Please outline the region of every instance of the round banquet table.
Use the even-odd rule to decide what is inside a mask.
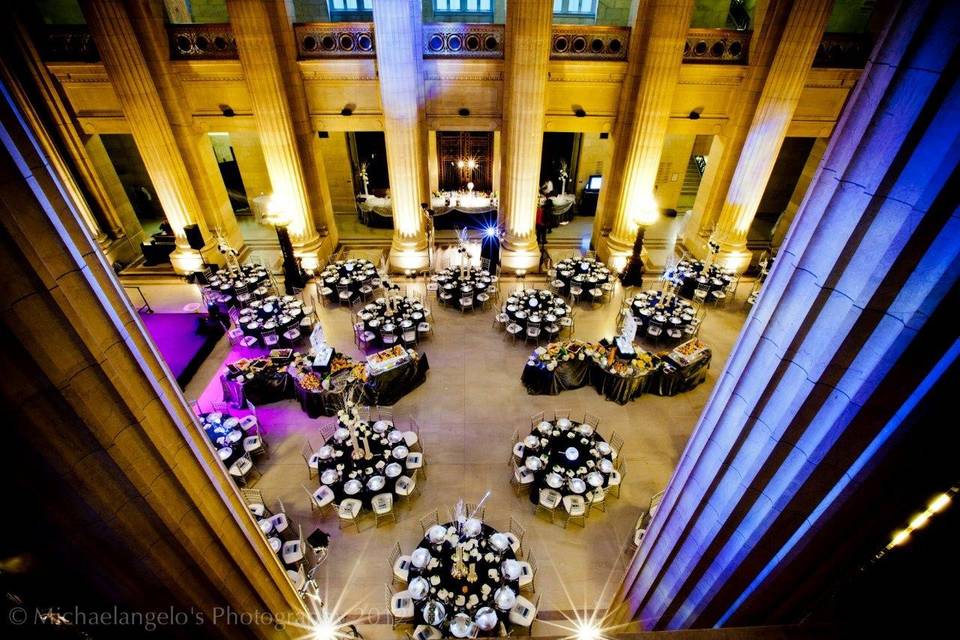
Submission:
[[[244,434],[240,427],[240,419],[218,411],[199,415],[201,426],[207,436],[217,449],[217,454],[226,467],[230,467],[236,460],[243,456],[244,452],[243,442]]]
[[[474,621],[482,614],[486,620],[491,609],[497,618],[497,623],[488,630],[478,629],[480,637],[497,637],[502,624],[509,632],[511,627],[509,613],[513,603],[501,610],[497,605],[496,594],[504,586],[515,595],[519,594],[519,570],[514,568],[516,579],[512,579],[503,572],[507,562],[516,563],[516,558],[507,538],[486,524],[481,524],[479,533],[471,538],[462,533],[463,541],[459,542],[456,524],[451,522],[432,526],[411,556],[408,578],[408,591],[414,600],[414,625],[427,625],[435,627],[446,637],[456,637],[450,623],[459,613]],[[458,545],[464,547],[464,564],[475,569],[475,581],[471,582],[467,577],[454,578],[451,574]],[[416,598],[417,578],[422,578],[426,583],[425,593]],[[429,558],[423,566],[416,566],[420,556]],[[442,531],[442,537],[434,538],[430,535]],[[506,604],[511,601],[507,597],[501,604]],[[430,555],[423,556],[422,548]]]
[[[382,332],[394,332],[399,339],[403,331],[412,329],[416,331],[419,324],[430,319],[430,311],[418,300],[404,297],[393,299],[394,309],[388,311],[386,299],[382,298],[368,304],[358,313],[358,317],[363,324],[365,330],[373,333],[376,337],[376,343],[381,346],[386,346],[382,340]]]
[[[534,483],[529,495],[531,502],[538,503],[540,489],[550,487],[565,495],[577,494],[583,495],[589,504],[588,495],[596,489],[607,487],[614,468],[611,446],[599,435],[591,425],[561,418],[554,421],[543,421],[535,427],[529,435],[514,445],[514,454],[518,462],[534,473]]]
[[[245,335],[255,337],[263,344],[263,334],[275,331],[281,338],[283,333],[298,326],[303,318],[303,302],[294,296],[287,295],[282,297],[270,296],[261,300],[252,300],[248,306],[240,310],[238,321],[238,325]]]
[[[686,259],[679,262],[674,271],[674,277],[680,285],[680,296],[692,299],[698,285],[709,285],[709,293],[728,287],[733,280],[732,274],[716,265],[706,265],[703,261]]]
[[[352,295],[371,292],[374,285],[373,280],[379,278],[376,269],[371,261],[363,259],[348,259],[334,262],[328,265],[317,277],[329,291],[324,293],[329,300],[337,301],[339,296],[339,287],[347,287]]]
[[[519,325],[525,329],[529,321],[541,321],[541,327],[548,336],[556,336],[559,332],[558,320],[570,313],[570,306],[560,297],[547,290],[528,289],[512,293],[505,301],[503,310],[511,321]],[[546,327],[554,326],[557,331],[546,331]]]
[[[240,266],[240,270],[220,270],[209,279],[204,287],[210,297],[220,303],[228,307],[237,307],[241,304],[236,300],[236,288],[241,285],[245,285],[252,298],[264,297],[267,293],[269,281],[269,274],[264,266],[249,264]]]
[[[588,294],[590,298],[599,300],[605,291],[609,291],[613,289],[610,270],[602,263],[592,258],[570,258],[559,261],[555,266],[555,276],[552,284],[557,291],[569,296],[571,286],[579,286],[583,294]]]
[[[663,336],[675,339],[682,339],[687,336],[686,332],[696,317],[696,310],[690,302],[672,294],[666,294],[659,290],[648,290],[638,294],[633,298],[627,299],[625,303],[638,321],[638,334],[641,330],[645,333],[651,322],[658,323],[663,326]],[[669,336],[667,331],[672,330],[680,331],[680,335]]]
[[[373,497],[378,494],[389,493],[394,495],[397,479],[406,473],[405,461],[410,451],[404,443],[403,432],[397,430],[390,421],[379,421],[372,424],[361,420],[356,426],[358,442],[362,449],[365,441],[369,446],[369,458],[353,459],[352,454],[354,449],[351,443],[348,429],[341,422],[333,436],[317,451],[319,459],[318,469],[321,484],[328,485],[335,494],[337,504],[348,497],[360,500],[365,508],[370,508]]]
[[[439,301],[443,304],[448,304],[458,309],[461,308],[461,298],[472,298],[474,308],[479,307],[482,300],[478,300],[478,296],[486,293],[488,288],[497,282],[498,277],[487,272],[473,267],[466,268],[461,276],[461,267],[450,267],[437,274],[436,279],[438,286],[437,293]]]

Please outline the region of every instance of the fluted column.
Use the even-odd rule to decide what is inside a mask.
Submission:
[[[748,232],[771,174],[784,138],[793,116],[826,25],[833,0],[810,0],[793,4],[754,114],[715,227],[714,238],[722,247],[717,262],[739,272],[749,266],[750,258],[746,245]]]
[[[504,270],[533,270],[539,263],[539,251],[535,234],[535,224],[543,139],[546,90],[552,29],[552,2],[548,0],[528,0],[524,2],[509,2],[507,8],[505,42],[503,113],[500,214],[500,225],[505,231],[501,261]]]
[[[683,240],[684,247],[694,255],[703,258],[709,254],[708,241],[714,229],[749,131],[752,119],[757,109],[762,91],[779,45],[793,4],[793,0],[767,0],[756,5],[748,57],[744,80],[738,88],[737,97],[733,104],[729,119],[722,131],[715,135],[708,156],[707,168],[699,187],[693,207],[693,214],[686,227]]]
[[[960,10],[952,3],[903,2],[896,8],[846,106],[813,181],[748,321],[721,374],[628,571],[616,602],[621,620],[638,619],[645,629],[786,624],[804,619],[829,590],[858,572],[933,494],[928,487],[910,496],[900,492],[913,478],[903,470],[930,466],[915,475],[938,473],[938,446],[954,452],[956,444],[946,442],[942,422],[929,418],[950,411],[960,353],[953,328],[960,280],[956,182],[960,161],[954,151],[960,135],[960,82],[952,65],[957,56]],[[893,460],[907,449],[915,451],[912,465],[899,466]],[[945,43],[936,56],[927,55],[929,42]],[[941,491],[955,482],[955,469],[950,469]]]
[[[256,617],[238,635],[279,640],[297,635],[289,624],[286,630],[262,615],[297,616],[306,609],[188,406],[108,264],[83,228],[74,192],[64,186],[54,165],[61,162],[39,143],[0,80],[0,258],[9,284],[0,294],[0,325],[5,335],[0,364],[6,375],[0,383],[0,400],[11,420],[9,459],[16,493],[28,495],[37,515],[54,523],[55,531],[44,530],[28,548],[46,558],[31,568],[52,573],[53,581],[69,572],[47,553],[65,555],[64,565],[75,569],[76,584],[65,586],[83,603],[89,594],[135,612],[171,608],[202,613],[189,619],[196,629],[182,632],[199,637],[229,637],[241,627],[218,629],[216,615],[227,607]]]
[[[376,53],[384,121],[384,132],[393,211],[394,231],[390,255],[391,266],[400,270],[416,270],[426,267],[428,263],[424,217],[420,204],[429,201],[428,196],[423,95],[421,3],[399,0],[384,0],[373,4],[373,13],[376,36]]]
[[[171,256],[171,263],[178,272],[187,273],[200,269],[201,257],[190,248],[183,230],[186,225],[197,224],[208,243],[203,252],[203,258],[210,261],[219,259],[219,255],[212,243],[200,201],[193,184],[193,178],[185,163],[156,85],[154,76],[134,35],[135,30],[123,2],[119,0],[81,0],[81,7],[127,121],[132,136],[148,172],[165,214],[176,235],[177,248]]]
[[[621,99],[633,102],[628,125],[618,128],[620,135],[615,142],[612,171],[620,174],[605,199],[606,218],[610,228],[609,236],[598,246],[601,257],[617,268],[621,268],[632,251],[638,227],[648,209],[659,211],[654,190],[663,145],[669,122],[670,112],[693,8],[693,0],[652,0],[644,14],[640,14],[634,28],[648,31],[640,38],[643,50],[641,55],[631,58],[635,68],[627,72],[636,78],[636,95],[623,95]]]
[[[816,138],[786,207],[777,220],[773,230],[770,242],[772,251],[776,251],[781,246],[807,191],[814,178],[827,146],[828,138]]]
[[[296,253],[307,270],[316,269],[323,254],[329,253],[336,241],[336,229],[323,160],[316,146],[316,134],[310,122],[300,69],[296,65],[292,23],[284,3],[270,0],[228,0],[227,6],[253,108],[254,117],[273,192],[273,207],[289,217],[289,229]],[[322,248],[327,231],[333,234]]]

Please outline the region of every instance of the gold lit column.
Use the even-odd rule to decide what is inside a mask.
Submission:
[[[552,2],[548,0],[528,0],[523,2],[510,2],[507,7],[504,76],[503,118],[500,214],[501,224],[505,232],[501,261],[504,270],[533,270],[539,263],[539,250],[535,235],[535,222],[543,139],[546,88],[552,30]]]
[[[734,271],[742,271],[749,265],[751,256],[746,243],[748,233],[795,111],[830,12],[833,0],[810,0],[794,4],[787,21],[742,149],[715,227],[714,240],[720,244],[720,252],[717,257],[717,262]]]
[[[178,273],[187,273],[201,269],[202,257],[189,247],[183,228],[190,224],[197,224],[206,239],[210,237],[198,196],[194,189],[191,175],[183,159],[149,67],[134,35],[135,31],[123,3],[119,0],[82,0],[80,4],[112,85],[120,103],[132,135],[168,220],[176,236],[177,249],[171,255],[171,263]],[[220,255],[210,242],[202,251],[204,260],[214,260]]]
[[[298,137],[298,119],[302,127],[310,125],[306,120],[305,96],[297,96],[305,102],[298,110],[294,108],[295,90],[287,85],[294,73],[285,73],[288,67],[285,51],[278,39],[282,30],[292,31],[283,3],[260,0],[228,0],[227,7],[253,109],[254,116],[272,189],[271,208],[278,214],[286,217],[295,252],[307,270],[318,268],[323,239],[317,230],[312,210],[320,209],[324,194],[327,208],[331,209],[324,175],[323,186],[314,182],[312,190],[305,159],[309,158],[313,169],[321,161],[314,148],[300,149]]]
[[[421,3],[402,0],[382,0],[373,4],[373,13],[376,36],[376,53],[384,118],[386,151],[393,211],[394,231],[390,256],[391,265],[398,270],[417,270],[428,266],[427,245],[421,202],[428,202],[423,113]]]
[[[636,76],[636,96],[623,96],[627,100],[634,100],[633,108],[629,110],[629,125],[620,129],[620,139],[615,141],[613,171],[621,173],[614,190],[607,193],[605,212],[611,233],[599,247],[600,256],[615,268],[622,268],[632,251],[639,225],[655,222],[659,212],[654,190],[663,145],[669,122],[670,112],[693,8],[692,0],[655,0],[650,3],[647,15],[640,15],[633,29],[648,29],[644,50],[634,63],[640,67],[629,73]]]

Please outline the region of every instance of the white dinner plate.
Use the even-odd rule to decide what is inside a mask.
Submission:
[[[498,532],[490,535],[489,541],[492,546],[499,551],[505,551],[510,545],[510,540],[505,534]]]
[[[422,569],[424,567],[428,564],[432,557],[428,550],[425,548],[419,547],[412,552],[411,557],[411,563],[414,567]]]
[[[352,479],[344,483],[344,492],[349,495],[354,495],[360,492],[363,486],[360,481],[355,479]]]
[[[524,446],[528,448],[537,448],[539,445],[539,438],[535,435],[530,434],[524,440]]]
[[[233,429],[239,426],[240,422],[238,418],[234,417],[230,417],[222,423],[222,426],[227,429]]]
[[[385,483],[385,478],[379,475],[375,475],[368,479],[366,484],[367,488],[371,491],[378,491],[384,487]]]
[[[563,480],[559,474],[555,473],[549,473],[546,478],[546,482],[548,486],[554,489],[558,489],[563,485]]]
[[[587,475],[587,481],[591,486],[595,487],[599,487],[603,485],[603,478],[601,474],[595,471],[594,471]]]
[[[604,441],[597,444],[597,449],[603,456],[610,454],[611,448],[608,443]]]
[[[406,458],[409,452],[408,448],[404,445],[400,445],[393,448],[392,453],[393,457],[398,460]]]
[[[387,435],[387,439],[390,444],[396,444],[404,440],[403,433],[397,430],[392,430]]]
[[[557,420],[557,426],[562,429],[570,428],[572,422],[567,418],[561,418]]]
[[[420,600],[426,596],[429,592],[429,582],[424,578],[420,576],[417,576],[410,581],[406,589],[414,600]]]
[[[611,473],[613,470],[613,464],[611,460],[605,458],[599,461],[599,466],[600,470],[604,473]]]
[[[394,462],[387,465],[385,469],[385,473],[387,477],[392,478],[396,477],[400,475],[402,471],[402,466],[399,464]]]
[[[339,427],[334,434],[334,439],[339,442],[341,442],[345,440],[349,437],[350,433],[348,429],[344,427]]]
[[[538,424],[537,429],[542,433],[549,433],[553,427],[549,421],[543,421]]]
[[[335,483],[338,479],[338,475],[336,470],[332,469],[326,469],[321,475],[321,480],[322,484],[329,485]]]
[[[582,479],[578,478],[573,478],[567,483],[571,491],[576,494],[583,494],[586,490],[586,484]]]
[[[501,565],[501,572],[510,581],[518,580],[522,571],[520,563],[513,559],[505,559]]]
[[[323,445],[317,452],[318,457],[322,459],[326,459],[330,458],[333,453],[333,448],[328,445]]]
[[[379,420],[373,424],[373,428],[375,432],[382,433],[385,431],[391,426],[391,422],[386,420]]]
[[[445,538],[446,534],[446,528],[442,525],[438,524],[431,527],[427,532],[427,536],[430,541],[435,544],[439,543]]]
[[[225,447],[218,449],[218,455],[222,461],[226,461],[231,456],[233,451],[231,447]]]
[[[536,471],[540,469],[542,465],[542,462],[539,457],[531,456],[525,460],[525,466],[532,471]]]

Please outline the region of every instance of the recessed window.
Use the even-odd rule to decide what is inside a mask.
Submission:
[[[356,20],[359,18],[370,18],[361,14],[372,12],[373,0],[328,0],[329,13],[332,20],[336,20],[345,19],[349,21]]]
[[[596,9],[596,0],[554,0],[553,13],[556,15],[562,15],[584,17],[595,17]]]
[[[493,9],[493,4],[492,0],[434,0],[434,9],[435,13],[451,12],[452,13],[492,13]]]

